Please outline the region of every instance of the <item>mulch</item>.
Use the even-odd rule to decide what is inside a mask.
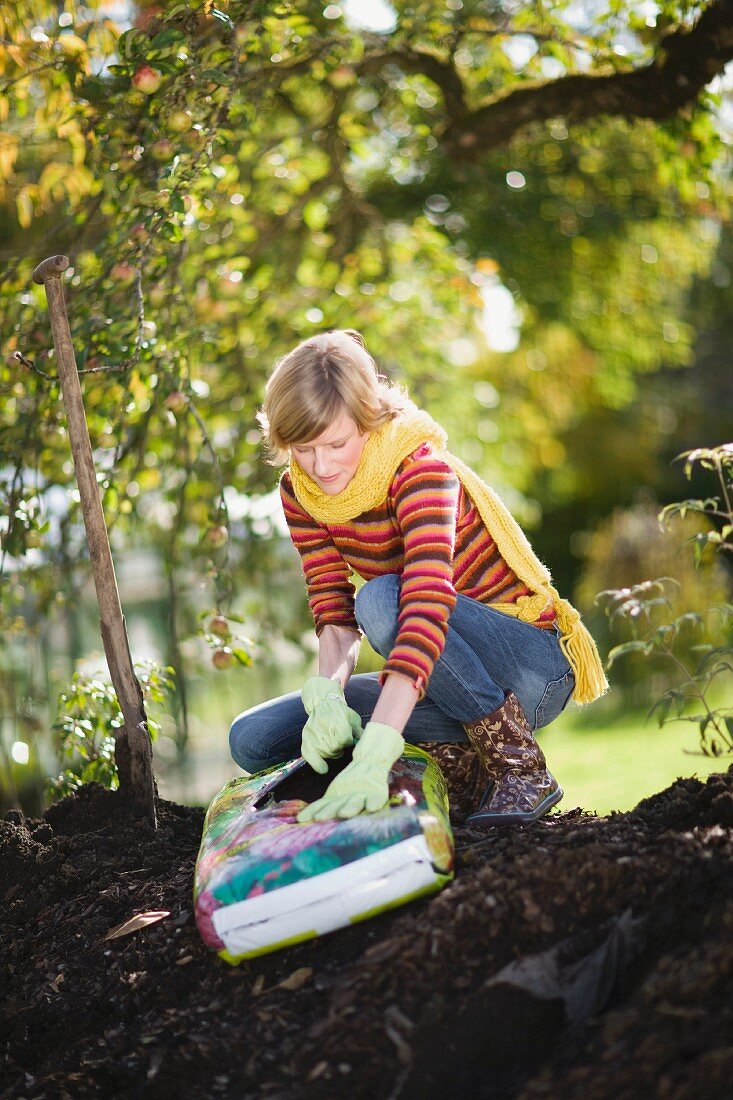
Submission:
[[[325,937],[231,967],[209,952],[197,933],[192,910],[192,879],[204,811],[159,800],[156,832],[128,817],[120,797],[93,784],[47,810],[40,821],[11,810],[0,823],[0,1095],[14,1100],[172,1097],[295,1100],[483,1097],[498,1100],[662,1098],[692,1100],[730,1095],[733,1070],[733,768],[708,780],[684,779],[627,813],[598,818],[573,808],[521,829],[477,832],[462,824],[460,791],[455,792],[456,879],[441,893]],[[134,914],[167,909],[171,915],[125,936],[105,940],[106,934]]]

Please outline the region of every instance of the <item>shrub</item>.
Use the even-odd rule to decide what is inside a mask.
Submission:
[[[672,671],[674,682],[654,702],[649,713],[655,713],[660,726],[670,721],[683,720],[698,724],[701,753],[716,756],[733,751],[733,705],[715,705],[715,698],[730,699],[733,693],[733,647],[731,640],[733,605],[729,600],[678,614],[680,583],[670,577],[662,577],[619,589],[606,589],[596,598],[604,608],[612,626],[624,623],[632,637],[611,649],[608,660],[609,670],[619,659],[634,655],[655,659]],[[689,499],[666,506],[658,515],[660,527],[665,530],[674,522],[695,514],[710,520],[710,526],[689,536],[686,541],[692,545],[694,565],[700,569],[710,552],[723,558],[733,551],[733,443],[713,448],[700,448],[683,454],[685,475],[690,478],[695,467],[712,472],[720,488],[720,495],[703,499]]]
[[[95,781],[110,789],[118,788],[118,779],[114,756],[115,732],[124,725],[124,718],[112,684],[104,678],[83,675],[78,672],[73,675],[71,685],[59,695],[59,717],[53,726],[54,742],[64,768],[57,777],[49,781],[47,795],[51,802],[77,790],[84,783]],[[136,665],[136,673],[142,689],[145,703],[162,703],[173,686],[173,668],[162,667],[152,660]],[[148,713],[148,729],[154,742],[161,727]]]

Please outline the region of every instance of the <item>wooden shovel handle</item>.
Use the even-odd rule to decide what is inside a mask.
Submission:
[[[69,266],[70,262],[67,256],[61,255],[55,255],[43,260],[35,269],[33,275],[34,282],[40,285],[44,285],[50,277],[59,277]]]
[[[152,766],[152,752],[142,691],[134,671],[117,585],[97,479],[61,279],[70,264],[66,255],[48,257],[38,265],[33,276],[36,283],[45,287],[60,383],[91,563],[99,607],[101,633],[111,677],[124,718],[124,726],[116,731],[115,753],[120,782],[120,791],[138,806],[151,825],[155,827],[155,785]]]

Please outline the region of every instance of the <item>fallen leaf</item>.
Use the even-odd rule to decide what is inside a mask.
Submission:
[[[278,984],[277,988],[280,988],[294,991],[298,989],[306,982],[313,972],[313,968],[306,967],[296,969],[292,974]]]
[[[411,1048],[397,1030],[387,1023],[385,1026],[385,1033],[394,1044],[397,1049],[398,1058],[402,1065],[410,1065],[412,1061],[413,1055]]]
[[[407,937],[399,937],[380,942],[375,944],[366,950],[362,957],[364,961],[370,964],[380,963],[392,957],[405,947],[407,943]]]
[[[109,940],[130,934],[148,925],[156,922],[166,917],[170,916],[170,911],[163,910],[161,911],[149,911],[137,914],[130,918],[126,921],[112,929],[105,935],[104,940]]]

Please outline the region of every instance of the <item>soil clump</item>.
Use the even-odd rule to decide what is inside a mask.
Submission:
[[[0,1096],[13,1100],[188,1097],[290,1100],[343,1097],[394,1100],[472,1096],[496,1100],[648,1098],[694,1100],[729,1095],[733,1073],[733,768],[706,781],[684,778],[627,813],[601,818],[570,808],[522,829],[471,830],[462,823],[462,792],[454,784],[456,879],[439,894],[319,939],[231,967],[206,950],[194,923],[191,882],[205,812],[159,799],[157,832],[128,817],[117,795],[91,784],[32,822],[13,810],[0,823]],[[131,934],[107,941],[106,934],[136,913],[164,910],[171,914]]]

